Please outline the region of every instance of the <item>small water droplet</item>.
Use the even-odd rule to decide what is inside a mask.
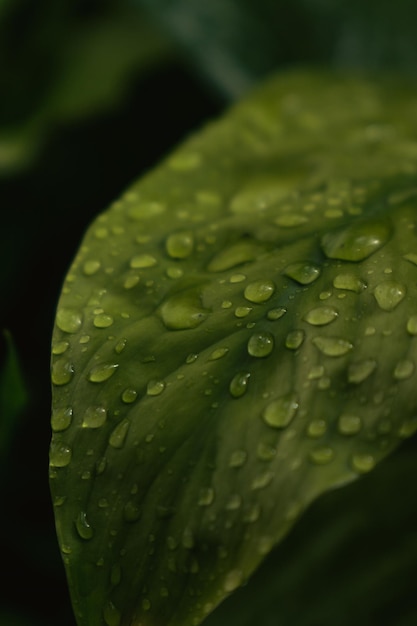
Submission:
[[[242,571],[238,569],[235,569],[228,572],[225,579],[224,584],[224,590],[226,593],[230,593],[239,587],[243,582],[243,575]]]
[[[141,606],[142,604],[142,609],[146,612],[150,610],[152,605],[151,604],[150,600],[148,598],[144,598],[142,601]]]
[[[351,461],[352,469],[358,473],[366,473],[370,471],[375,467],[376,463],[375,459],[372,455],[368,454],[363,454],[357,453],[352,455]]]
[[[249,283],[246,287],[244,291],[244,297],[249,301],[253,303],[259,304],[268,301],[271,297],[275,291],[275,287],[274,283],[270,280],[264,279],[266,280],[259,280]]]
[[[300,214],[292,213],[285,213],[275,219],[275,224],[280,227],[289,228],[296,227],[305,224],[309,219],[305,216]]]
[[[234,468],[238,468],[242,467],[245,463],[247,459],[248,453],[244,450],[235,450],[231,455],[229,462],[229,467]]]
[[[411,335],[417,335],[417,315],[413,315],[408,319],[407,324],[407,332]]]
[[[175,267],[171,266],[166,269],[166,275],[170,278],[175,280],[180,278],[184,275],[184,271],[183,269],[179,267]]]
[[[81,511],[78,516],[75,522],[76,529],[80,538],[86,540],[90,540],[93,536],[94,532],[93,529],[89,523],[87,517],[86,512]]]
[[[312,325],[319,326],[330,324],[331,322],[335,321],[338,316],[338,311],[334,307],[328,306],[322,306],[310,310],[304,317],[305,321]]]
[[[202,306],[200,293],[193,289],[182,291],[171,296],[163,302],[159,310],[163,322],[166,327],[171,330],[182,330],[194,328],[198,326],[207,318],[209,311]]]
[[[119,354],[123,351],[126,346],[127,342],[127,338],[126,340],[125,338],[118,341],[114,349],[117,354]]]
[[[113,324],[114,320],[112,316],[102,313],[100,314],[95,316],[93,322],[94,326],[97,328],[107,328]]]
[[[73,309],[65,308],[61,308],[57,310],[56,320],[56,324],[59,329],[67,333],[76,333],[81,328],[82,322],[82,318],[81,314],[77,311]]]
[[[327,422],[323,419],[316,419],[311,421],[308,425],[307,430],[307,435],[312,438],[318,438],[324,435],[327,430]]]
[[[186,527],[183,532],[182,539],[182,543],[183,547],[187,549],[191,549],[193,548],[195,544],[195,540],[193,531],[188,527]]]
[[[353,273],[341,273],[334,278],[333,282],[333,286],[338,289],[341,289],[355,292],[356,293],[361,293],[367,287],[366,283],[359,278]]]
[[[323,446],[315,449],[310,452],[309,457],[310,461],[317,465],[324,465],[330,463],[334,458],[335,454],[333,449],[327,446]]]
[[[325,371],[325,369],[323,365],[316,365],[311,368],[308,374],[308,380],[315,380],[319,379],[324,375]]]
[[[88,375],[88,380],[95,383],[100,383],[108,380],[112,376],[113,376],[117,369],[119,364],[111,363],[102,363],[93,367],[90,371]]]
[[[360,417],[355,415],[347,414],[341,414],[338,419],[338,430],[340,434],[348,436],[354,435],[359,433],[362,427],[362,421]]]
[[[355,223],[345,228],[336,230],[325,234],[322,238],[321,243],[324,252],[328,258],[349,261],[360,261],[366,259],[387,242],[390,236],[390,229],[387,223],[377,220],[365,221]]]
[[[399,436],[403,438],[408,438],[414,435],[417,431],[417,416],[413,416],[402,424],[399,430]]]
[[[198,354],[192,353],[188,355],[185,360],[186,364],[191,364],[195,362],[198,358]]]
[[[353,347],[352,343],[344,339],[336,337],[316,337],[312,339],[313,344],[326,356],[337,357],[342,356],[348,353]]]
[[[164,381],[160,380],[152,380],[148,382],[147,387],[147,395],[151,396],[155,396],[159,395],[164,391],[166,384]]]
[[[210,355],[208,360],[211,361],[217,360],[224,357],[229,351],[229,348],[224,347],[220,347],[220,348],[215,349]]]
[[[300,284],[305,285],[311,284],[313,282],[319,277],[321,272],[320,268],[316,265],[312,263],[304,262],[298,262],[289,265],[285,268],[284,273],[286,276],[294,280]]]
[[[248,341],[247,348],[249,355],[259,358],[263,358],[268,356],[272,353],[274,346],[274,338],[272,334],[267,332],[260,332],[252,335]]]
[[[60,432],[66,430],[70,425],[72,420],[73,414],[73,409],[70,407],[62,407],[64,408],[55,409],[53,410],[51,420],[51,427],[54,432]]]
[[[242,264],[253,261],[260,255],[263,250],[259,243],[251,239],[246,239],[230,245],[213,257],[208,266],[208,271],[213,272],[220,272],[225,271]]]
[[[285,346],[289,349],[293,350],[297,350],[302,344],[305,338],[305,334],[303,330],[297,329],[296,330],[290,331],[286,337]]]
[[[69,342],[65,341],[59,341],[61,342],[54,343],[52,347],[52,352],[55,356],[60,355],[64,354],[69,347]]]
[[[89,260],[84,263],[83,268],[83,273],[87,276],[91,276],[95,274],[100,268],[101,267],[101,263],[97,260]]]
[[[226,510],[231,511],[237,510],[241,507],[242,501],[242,497],[238,494],[232,494],[229,498],[229,499],[226,505]]]
[[[136,286],[139,282],[141,278],[137,275],[130,275],[126,277],[124,281],[123,286],[125,289],[131,289]]]
[[[128,501],[124,507],[123,512],[123,517],[126,522],[131,523],[138,521],[141,515],[141,510],[138,505],[131,501]]]
[[[415,366],[413,362],[409,360],[403,360],[398,362],[394,370],[393,375],[395,379],[400,380],[404,380],[410,378],[414,372]]]
[[[89,406],[85,411],[83,418],[82,427],[85,428],[100,428],[106,422],[107,418],[107,412],[105,408],[101,406]]]
[[[377,363],[372,359],[368,359],[362,361],[353,363],[349,365],[348,370],[348,381],[351,383],[359,384],[368,378],[377,367]]]
[[[120,626],[121,622],[121,613],[110,600],[105,606],[103,610],[103,618],[106,626]]]
[[[259,490],[264,488],[268,486],[271,482],[273,480],[274,474],[273,472],[267,471],[254,478],[251,484],[251,489],[254,490]]]
[[[142,255],[137,255],[131,258],[130,263],[130,267],[133,269],[144,269],[152,267],[157,264],[157,259],[153,256],[149,254],[140,254]]]
[[[375,287],[374,294],[375,298],[380,308],[387,312],[394,310],[404,298],[406,294],[406,290],[405,286],[395,281],[389,280],[382,282]]]
[[[229,283],[234,284],[242,282],[244,282],[246,279],[247,278],[245,274],[239,273],[237,274],[233,274],[229,279]]]
[[[237,318],[243,318],[249,315],[250,313],[253,309],[252,307],[240,306],[235,309],[234,314]]]
[[[123,402],[128,404],[132,403],[136,400],[137,396],[137,391],[131,388],[126,388],[122,393],[121,397]]]
[[[275,308],[268,311],[267,315],[267,319],[271,321],[274,321],[279,319],[284,316],[287,311],[288,310],[282,307],[280,308]]]
[[[193,250],[194,246],[194,239],[192,231],[182,231],[180,232],[174,233],[168,236],[166,242],[166,250],[169,256],[175,259],[184,259],[190,256]]]
[[[49,462],[52,467],[66,467],[71,461],[72,455],[72,451],[70,447],[66,444],[60,441],[53,440],[50,447],[50,451]]]
[[[114,448],[119,449],[123,447],[125,442],[129,427],[130,427],[130,422],[126,419],[125,419],[117,425],[113,430],[109,438],[109,444]]]
[[[299,405],[297,396],[294,392],[290,392],[270,402],[264,409],[262,413],[262,418],[268,426],[281,429],[286,427],[293,419],[298,409]]]
[[[52,367],[51,376],[52,381],[54,385],[58,386],[62,386],[68,384],[71,380],[74,374],[74,367],[72,363],[64,359],[59,359],[54,362]]]
[[[238,372],[233,378],[230,383],[229,389],[230,393],[234,398],[238,398],[244,395],[247,390],[250,377],[250,372]]]
[[[273,460],[275,458],[276,454],[276,448],[268,444],[261,442],[260,442],[257,447],[257,458],[262,461],[269,462]]]
[[[204,488],[200,489],[198,501],[198,505],[201,506],[208,506],[212,504],[214,500],[214,495],[215,497],[214,490],[210,487],[206,488]]]

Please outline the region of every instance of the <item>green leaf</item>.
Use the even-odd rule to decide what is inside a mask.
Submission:
[[[316,496],[368,472],[417,429],[415,371],[417,323],[416,189],[417,90],[396,80],[298,72],[275,78],[213,125],[192,138],[122,196],[89,228],[66,280],[57,311],[53,342],[52,382],[54,386],[50,464],[58,534],[79,626],[147,624],[196,625],[248,578]]]

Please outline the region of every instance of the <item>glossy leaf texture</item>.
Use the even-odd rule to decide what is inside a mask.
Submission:
[[[309,504],[322,493],[365,474],[416,430],[417,240],[416,232],[417,90],[394,79],[375,79],[300,71],[276,77],[224,116],[190,139],[100,215],[87,232],[65,282],[57,311],[52,350],[53,413],[50,475],[58,535],[79,626],[122,626],[197,625],[228,595],[245,582]]]

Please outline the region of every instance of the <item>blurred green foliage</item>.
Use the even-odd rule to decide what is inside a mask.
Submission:
[[[47,483],[47,459],[50,434],[49,343],[59,287],[86,225],[132,180],[152,166],[186,134],[223,109],[226,100],[234,99],[270,71],[298,64],[387,69],[415,74],[417,65],[416,27],[417,5],[413,0],[305,0],[113,0],[1,0],[0,5],[0,102],[1,312],[0,329],[8,328],[14,340],[0,343],[2,406],[8,406],[0,443],[5,470],[2,479],[3,510],[0,539],[5,575],[0,591],[0,626],[75,626],[56,540]],[[317,502],[248,588],[229,600],[209,623],[240,623],[244,626],[258,622],[262,613],[266,626],[278,623],[274,610],[279,608],[283,626],[342,626],[353,623],[363,626],[410,626],[417,622],[413,585],[417,572],[415,555],[417,506],[413,495],[417,445],[412,439],[399,453],[357,484]],[[366,556],[367,570],[357,569]]]

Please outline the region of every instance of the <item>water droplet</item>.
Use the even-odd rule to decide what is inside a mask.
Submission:
[[[185,361],[187,365],[188,364],[191,364],[195,362],[198,358],[198,354],[192,353],[187,356]]]
[[[90,371],[88,375],[88,380],[95,383],[100,383],[108,380],[112,376],[113,376],[116,371],[118,367],[118,364],[112,363],[103,363],[93,367]]]
[[[292,213],[283,214],[275,219],[275,224],[281,227],[287,228],[296,227],[305,224],[309,219],[305,216],[300,214]]]
[[[58,386],[62,386],[68,384],[71,380],[74,374],[74,367],[72,363],[68,361],[63,359],[59,359],[53,363],[51,374],[51,378],[54,385]]]
[[[121,397],[123,402],[127,404],[133,403],[136,400],[137,396],[137,391],[131,388],[126,388],[122,393]]]
[[[275,287],[274,283],[270,280],[258,280],[248,284],[244,291],[244,297],[249,301],[258,304],[268,301],[271,297],[275,291]]]
[[[164,391],[166,384],[164,381],[160,380],[152,380],[148,382],[147,387],[147,395],[151,396],[155,396],[159,395]]]
[[[311,284],[313,282],[319,277],[321,272],[320,268],[312,263],[302,262],[299,262],[288,265],[284,270],[284,274],[288,277],[303,285]]]
[[[413,315],[408,319],[407,324],[407,332],[411,335],[417,335],[417,315]]]
[[[319,379],[324,375],[325,371],[325,369],[323,365],[316,365],[311,368],[308,374],[308,380],[315,380]]]
[[[229,351],[229,348],[224,347],[220,347],[220,348],[215,349],[210,355],[208,360],[210,361],[217,360],[224,357]]]
[[[353,347],[352,343],[344,339],[336,337],[316,337],[312,339],[313,343],[324,355],[334,357],[342,356],[348,353]]]
[[[83,267],[83,271],[86,276],[90,276],[95,274],[100,268],[101,264],[99,261],[95,260],[89,260],[84,263]]]
[[[51,467],[66,467],[71,461],[72,455],[72,451],[70,447],[61,441],[57,441],[53,440],[50,447],[50,454],[49,459]]]
[[[121,622],[121,613],[110,600],[105,606],[103,610],[103,616],[106,626],[120,626]]]
[[[67,333],[76,333],[81,328],[82,322],[82,317],[79,312],[73,309],[65,308],[61,308],[57,310],[56,320],[56,324],[59,329]]]
[[[410,262],[416,265],[417,265],[417,253],[409,253],[404,255],[404,258]]]
[[[263,358],[268,356],[272,353],[274,346],[274,338],[272,334],[267,332],[260,332],[252,335],[248,341],[247,348],[249,355],[259,358]]]
[[[274,476],[274,472],[267,471],[254,478],[251,484],[251,489],[254,490],[259,490],[264,488],[268,486],[271,482]]]
[[[399,430],[399,436],[403,438],[408,438],[412,436],[416,433],[417,429],[417,417],[413,416],[402,424]]]
[[[166,274],[169,278],[174,279],[178,279],[182,277],[184,273],[183,269],[179,267],[174,267],[170,266],[172,267],[167,267],[166,272]]]
[[[261,442],[260,442],[257,447],[257,458],[262,461],[269,462],[273,460],[275,458],[276,454],[276,448],[268,444]]]
[[[141,278],[137,275],[130,275],[125,278],[123,285],[125,289],[131,289],[136,286],[139,282]]]
[[[123,512],[123,516],[125,521],[129,523],[133,523],[139,520],[141,514],[141,510],[138,505],[130,501],[128,501],[124,507]]]
[[[113,430],[109,438],[109,444],[114,448],[119,449],[123,447],[125,442],[129,427],[131,423],[126,419],[125,419],[117,425]]]
[[[238,468],[242,467],[245,463],[247,459],[248,453],[244,450],[235,450],[231,455],[229,462],[229,467],[234,468]]]
[[[267,315],[267,319],[271,321],[274,321],[279,319],[284,316],[287,311],[288,310],[282,307],[280,308],[275,308],[268,311]]]
[[[61,342],[54,343],[52,347],[52,352],[55,356],[60,355],[64,354],[69,347],[69,342],[65,341],[59,341]]]
[[[254,309],[251,307],[240,306],[235,309],[234,314],[237,318],[243,318],[250,314],[250,312]]]
[[[327,446],[323,446],[315,449],[311,451],[309,455],[309,459],[315,464],[320,465],[324,465],[330,463],[334,458],[335,454],[333,449]]]
[[[334,321],[338,316],[338,311],[334,307],[326,306],[322,306],[310,310],[304,317],[305,321],[312,325],[319,326],[326,325]]]
[[[375,467],[376,463],[375,459],[372,455],[368,454],[361,454],[357,453],[352,455],[351,461],[352,469],[358,473],[366,473],[370,471]]]
[[[362,427],[362,421],[360,417],[355,415],[347,414],[341,414],[338,419],[338,430],[340,434],[348,436],[354,435],[359,433]]]
[[[386,222],[374,220],[375,221],[357,222],[346,228],[340,229],[327,233],[322,237],[321,244],[324,252],[328,258],[349,261],[360,261],[367,258],[386,243],[390,236],[390,228]]]
[[[297,396],[294,392],[290,392],[270,402],[265,408],[262,413],[262,417],[266,424],[274,428],[284,428],[289,425],[298,410],[299,404]]]
[[[307,435],[312,438],[318,438],[324,435],[327,429],[327,422],[323,419],[315,419],[310,422],[307,428]]]
[[[341,273],[334,278],[333,282],[333,286],[338,289],[342,289],[355,292],[356,293],[361,293],[367,287],[366,283],[359,278],[353,273]]]
[[[208,266],[208,271],[213,272],[221,272],[232,268],[247,262],[255,261],[264,249],[258,243],[251,239],[247,239],[230,245],[213,257]]]
[[[70,425],[72,420],[73,414],[73,409],[70,407],[66,407],[64,408],[54,409],[52,413],[51,422],[51,427],[54,432],[58,432],[66,430]]]
[[[81,511],[78,516],[75,522],[76,529],[80,538],[86,540],[90,540],[93,536],[94,533],[92,528],[88,521],[85,511]]]
[[[183,547],[187,549],[191,549],[193,548],[195,544],[195,540],[193,531],[188,527],[186,527],[183,532],[182,539],[182,543]]]
[[[406,290],[405,286],[395,281],[388,280],[382,282],[375,287],[374,294],[375,298],[380,308],[386,311],[390,311],[394,310],[406,295]]]
[[[104,425],[107,419],[107,412],[105,408],[101,406],[89,406],[85,411],[83,418],[82,427],[85,428],[99,428]]]
[[[224,590],[226,593],[230,593],[240,586],[243,581],[243,575],[242,571],[238,569],[235,569],[228,572],[225,579],[224,584]]]
[[[395,368],[393,375],[395,379],[400,380],[404,380],[410,378],[414,372],[415,366],[413,362],[409,360],[403,360],[398,362]]]
[[[239,274],[233,274],[229,279],[229,283],[234,284],[242,282],[246,280],[246,275],[241,273],[237,273]]]
[[[193,152],[183,153],[185,152],[179,152],[170,158],[168,163],[170,168],[176,171],[185,172],[198,168],[202,163],[202,157],[199,153]]]
[[[235,375],[231,381],[229,388],[230,393],[234,398],[238,398],[244,395],[247,390],[250,377],[250,372],[240,372]]]
[[[353,363],[349,365],[348,370],[348,382],[353,383],[359,384],[368,378],[377,367],[377,362],[371,359],[367,359],[362,361]]]
[[[93,323],[96,328],[107,328],[113,324],[114,320],[112,316],[103,313],[96,315],[94,318]]]
[[[290,332],[286,337],[285,346],[289,349],[293,350],[297,350],[302,344],[305,338],[305,334],[303,330],[296,329]]]
[[[166,241],[166,249],[169,256],[176,259],[184,259],[190,256],[193,250],[194,246],[194,239],[193,235],[191,231],[182,231],[169,235]]]
[[[152,267],[157,264],[157,259],[149,254],[140,254],[142,255],[137,255],[131,258],[130,263],[130,267],[133,269],[144,269]]]
[[[207,318],[209,311],[202,307],[200,293],[193,289],[180,292],[173,295],[163,302],[159,310],[163,322],[166,327],[171,330],[182,330],[194,328],[201,324]]]
[[[151,608],[151,603],[149,599],[148,598],[144,598],[142,601],[141,606],[142,604],[142,608],[145,612],[150,610]]]
[[[204,488],[200,489],[198,501],[198,505],[201,506],[208,506],[212,504],[214,500],[214,495],[215,497],[214,491],[212,488],[208,487],[209,488]]]
[[[229,498],[229,499],[226,505],[226,510],[231,511],[237,510],[241,507],[242,501],[242,497],[238,494],[232,494]]]
[[[114,349],[117,354],[120,354],[124,349],[127,343],[127,338],[126,340],[125,338],[118,341]]]

